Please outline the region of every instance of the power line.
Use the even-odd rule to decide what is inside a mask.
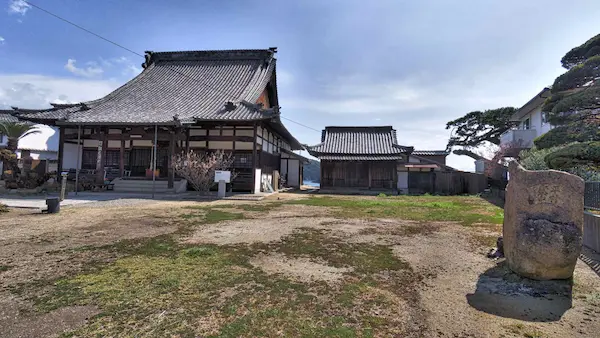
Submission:
[[[22,1],[26,3],[37,9],[38,9],[56,18],[73,26],[99,38],[105,41],[125,50],[140,57],[144,58],[144,55],[138,53],[122,45],[108,39],[73,22],[51,12],[33,3],[26,0]]]
[[[145,56],[112,40],[111,40],[100,35],[73,22],[49,11],[37,5],[26,0],[22,0],[26,3],[60,20],[73,26],[86,32],[111,44],[127,51],[137,56],[141,57],[145,59]],[[195,78],[189,76],[167,65],[166,64],[165,68],[176,73],[181,76],[185,77],[202,85],[214,91],[222,94],[237,101],[239,98],[229,93],[224,92],[207,84],[204,82]]]
[[[279,117],[283,119],[284,119],[296,124],[312,130],[320,133],[322,131],[317,129],[316,129],[303,124],[290,119],[282,116]]]
[[[145,59],[145,56],[139,53],[116,42],[102,36],[71,21],[47,10],[27,0],[22,1],[26,3],[33,7],[46,13],[47,14],[90,34],[109,43],[113,45]],[[166,65],[166,68],[176,73],[181,76],[185,77],[198,83],[208,88],[225,95],[236,100],[239,99],[231,94],[222,91],[207,84],[200,80],[193,78],[170,67]],[[316,129],[295,121],[283,116],[282,117],[280,113],[280,118],[284,119],[291,122],[317,132],[321,132],[321,130]]]

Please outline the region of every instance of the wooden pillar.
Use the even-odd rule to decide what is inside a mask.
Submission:
[[[253,146],[252,167],[252,192],[254,193],[258,193],[255,190],[256,184],[255,186],[256,180],[257,154],[257,125],[255,121],[254,125],[253,134]]]
[[[323,183],[324,181],[324,163],[326,163],[322,160],[321,160],[319,165],[320,167],[320,186],[321,188],[325,185]]]
[[[59,135],[58,162],[57,171],[58,169],[57,176],[60,180],[61,178],[61,174],[63,170],[64,147],[65,137],[65,127],[59,127]]]
[[[125,154],[125,141],[123,136],[121,136],[120,153],[120,158],[119,165],[120,175],[121,177],[125,176],[124,174],[125,168],[124,158],[125,160],[124,152]]]
[[[98,134],[99,138],[98,145],[98,150],[96,171],[97,179],[96,179],[98,183],[104,183],[104,170],[106,157],[107,139],[106,134],[103,128],[98,128]]]
[[[190,140],[189,142],[190,136],[190,128],[188,127],[186,131],[186,139],[185,152],[188,153],[190,148],[189,144]]]
[[[175,135],[175,130],[171,130],[170,132],[169,145],[168,156],[167,160],[168,164],[168,188],[171,189],[174,187],[174,178],[175,174],[173,168],[173,162],[172,158],[175,153],[175,142],[176,144]]]
[[[368,188],[371,189],[372,185],[372,161],[368,161]]]

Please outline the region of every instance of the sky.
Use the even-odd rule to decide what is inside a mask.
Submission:
[[[370,1],[336,0],[323,1],[233,0],[208,1],[120,0],[31,0],[35,4],[140,54],[146,51],[237,49],[278,47],[277,63],[278,90],[282,116],[308,126],[312,129],[284,120],[285,125],[301,143],[319,144],[321,128],[332,125],[393,125],[397,131],[400,144],[421,149],[445,149],[449,136],[445,123],[471,111],[510,106],[520,107],[563,72],[559,61],[567,51],[599,33],[600,0],[574,0],[567,3],[561,0],[474,0]],[[141,72],[142,58],[67,24],[21,0],[0,0],[0,107],[47,108],[50,102],[76,102],[95,99],[105,95]],[[447,164],[461,170],[475,170],[470,157],[450,155]]]

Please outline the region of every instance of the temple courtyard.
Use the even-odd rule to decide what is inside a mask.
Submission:
[[[62,208],[60,214],[48,215],[33,209],[11,209],[0,214],[0,323],[1,337],[87,337],[94,336],[195,337],[320,336],[353,337],[391,336],[412,337],[590,337],[600,332],[600,280],[597,255],[587,250],[577,264],[574,280],[538,282],[522,278],[509,271],[503,261],[485,257],[502,231],[503,209],[478,196],[377,196],[334,196],[282,193],[257,201],[178,202],[145,200],[83,203]]]

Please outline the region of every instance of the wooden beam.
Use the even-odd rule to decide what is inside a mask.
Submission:
[[[189,140],[192,141],[230,141],[251,142],[253,140],[251,136],[220,136],[210,135],[212,136],[204,135],[199,135],[195,136],[189,136]]]
[[[254,123],[253,132],[253,150],[252,155],[253,153],[252,160],[252,191],[253,193],[257,193],[257,191],[255,191],[256,184],[256,174],[257,158],[256,160],[257,154],[257,144],[256,140],[257,136],[257,125],[258,124]]]
[[[168,188],[171,189],[174,187],[174,176],[173,163],[172,158],[175,153],[175,142],[176,144],[175,137],[175,131],[173,131],[170,136],[168,154],[167,162],[168,164]]]
[[[124,162],[125,144],[125,139],[122,138],[121,140],[120,147],[120,159],[119,164],[120,176],[124,176],[125,164]]]
[[[58,171],[57,175],[61,180],[62,178],[61,173],[63,170],[64,147],[65,139],[65,128],[63,127],[59,127],[59,139],[58,160],[58,168],[57,166]]]
[[[185,152],[187,153],[189,152],[190,132],[190,128],[187,128],[186,133],[186,139]]]
[[[371,189],[372,185],[372,162],[370,161],[368,161],[368,188]]]

